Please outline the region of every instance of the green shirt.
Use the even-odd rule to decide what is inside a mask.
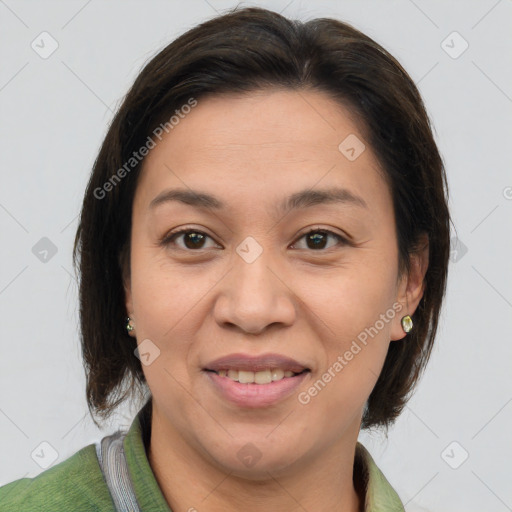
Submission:
[[[0,512],[115,512],[115,508],[97,458],[95,444],[90,444],[58,464],[44,471],[34,478],[22,478],[0,487]],[[128,468],[138,502],[143,512],[172,512],[163,495],[152,471],[146,455],[150,437],[151,425],[151,398],[136,416],[123,442]],[[356,456],[354,468],[366,490],[365,497],[365,512],[403,512],[404,508],[398,496],[377,466],[370,454],[359,441],[356,446]]]

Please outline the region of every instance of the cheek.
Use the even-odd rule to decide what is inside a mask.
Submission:
[[[382,368],[390,342],[390,333],[395,312],[393,308],[395,274],[378,263],[367,262],[359,269],[355,266],[343,272],[339,272],[319,286],[309,289],[307,296],[307,304],[320,320],[318,324],[322,330],[322,346],[318,349],[324,351],[326,356],[324,366],[315,378],[321,381],[311,390],[311,395],[322,394],[323,398],[316,401],[316,407],[322,408],[324,413],[333,408],[333,413],[351,410],[362,406],[373,389]]]
[[[225,273],[206,268],[202,270],[196,266],[187,267],[174,265],[164,253],[142,245],[133,245],[131,267],[132,297],[138,342],[148,339],[158,347],[159,355],[151,365],[142,367],[150,384],[159,385],[161,378],[173,386],[173,379],[164,371],[166,370],[182,380],[189,378],[187,367],[194,364],[193,357],[198,335],[209,311],[208,293]]]
[[[135,316],[137,320],[138,334],[144,332],[147,337],[162,338],[171,331],[178,322],[185,317],[192,304],[198,300],[196,296],[201,294],[201,286],[196,278],[172,266],[162,251],[157,251],[152,247],[146,247],[142,245],[134,245],[132,249],[131,270],[131,286]]]
[[[395,285],[396,275],[388,270],[393,267],[383,268],[380,264],[368,260],[337,271],[322,279],[314,278],[308,280],[309,285],[305,286],[301,294],[304,298],[306,303],[327,326],[326,330],[334,340],[345,342],[350,339],[355,339],[364,329],[374,325],[387,311],[390,316],[393,311],[392,306],[395,299]],[[383,326],[379,321],[378,328],[386,334],[391,327],[389,320]]]

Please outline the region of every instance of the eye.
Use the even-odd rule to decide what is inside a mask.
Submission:
[[[305,239],[306,243],[306,249],[312,249],[316,251],[326,249],[326,244],[329,237],[332,237],[338,240],[339,245],[343,245],[347,244],[347,240],[340,235],[329,230],[316,228],[309,231],[300,237],[298,240]]]
[[[171,244],[176,245],[175,239],[176,240],[181,237],[185,246],[177,244],[179,249],[188,250],[200,250],[208,248],[204,246],[205,239],[211,239],[210,236],[196,229],[182,229],[182,230],[172,233],[164,237],[161,241],[161,245],[167,246]]]
[[[203,232],[198,230],[189,228],[170,233],[162,239],[160,243],[165,246],[171,245],[178,245],[178,248],[184,250],[198,250],[207,249],[204,242],[208,239],[212,240],[210,236]],[[344,245],[348,243],[346,239],[340,235],[329,230],[323,229],[315,228],[302,235],[298,240],[305,239],[306,243],[306,247],[299,247],[299,249],[310,249],[317,251],[330,248],[326,246],[329,237],[336,239],[340,245]],[[176,240],[180,239],[181,237],[184,245],[176,244]],[[292,247],[296,247],[295,243]]]

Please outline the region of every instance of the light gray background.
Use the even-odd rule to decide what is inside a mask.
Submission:
[[[460,242],[450,264],[447,300],[431,362],[417,390],[386,440],[381,434],[359,436],[406,504],[406,511],[512,511],[511,471],[512,445],[510,437],[512,414],[512,273],[511,268],[512,180],[511,163],[512,127],[512,1],[290,1],[245,2],[244,5],[261,5],[302,20],[327,15],[347,21],[368,34],[396,56],[418,84],[432,120],[449,177],[451,210]],[[30,454],[52,451],[41,442],[48,442],[59,455],[54,465],[122,425],[129,426],[136,411],[125,406],[111,425],[101,432],[92,423],[85,404],[85,384],[77,332],[77,289],[70,258],[77,218],[88,175],[115,108],[145,62],[172,39],[194,25],[237,3],[230,1],[28,1],[0,0],[0,127],[1,182],[0,191],[0,346],[0,485],[25,476],[35,476],[43,470]],[[45,30],[59,43],[56,51],[45,60],[31,48],[32,41],[42,46],[40,34]],[[45,236],[57,247],[57,253],[42,262],[31,250]],[[465,40],[470,45],[460,56]]]

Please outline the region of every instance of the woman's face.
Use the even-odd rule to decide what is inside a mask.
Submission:
[[[153,397],[153,427],[170,439],[179,440],[180,450],[226,471],[257,478],[272,470],[274,475],[330,456],[333,447],[355,445],[364,405],[381,371],[390,341],[404,338],[400,317],[413,313],[421,297],[421,279],[407,281],[398,275],[398,255],[392,199],[373,152],[346,111],[321,92],[277,90],[203,99],[147,154],[133,204],[130,277],[126,284],[127,310],[134,323],[145,375]],[[189,234],[170,235],[185,228]]]

